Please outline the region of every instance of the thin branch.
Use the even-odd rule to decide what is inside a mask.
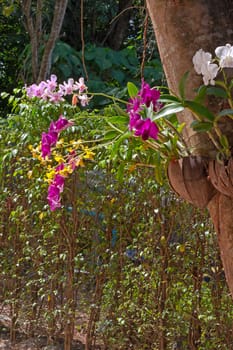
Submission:
[[[132,9],[140,9],[140,8],[144,9],[144,6],[132,6],[128,7],[124,9],[112,19],[110,23],[109,23],[110,25],[117,20],[118,20],[119,17],[125,12]]]
[[[104,38],[101,43],[101,46],[103,46],[107,40],[108,38],[111,34],[115,27],[115,22],[118,20],[121,15],[125,12],[129,10],[134,9],[145,8],[141,6],[131,6],[129,7],[128,7],[124,9],[118,14],[110,21],[109,26],[111,26],[109,31]],[[112,25],[113,23],[114,23],[114,25]]]

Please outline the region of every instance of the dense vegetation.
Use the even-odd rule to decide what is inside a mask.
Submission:
[[[40,339],[45,335],[48,344],[64,342],[66,350],[71,348],[72,340],[86,336],[86,349],[97,348],[115,350],[171,349],[230,350],[233,343],[232,320],[233,315],[232,304],[227,288],[217,246],[216,237],[206,212],[202,212],[181,201],[170,191],[167,183],[158,184],[154,169],[144,167],[135,169],[121,167],[132,155],[127,153],[117,158],[112,157],[112,149],[105,148],[96,154],[95,159],[73,173],[64,194],[63,209],[50,213],[46,200],[47,184],[45,180],[45,171],[31,151],[39,144],[42,131],[46,130],[54,115],[59,112],[58,106],[32,104],[23,98],[20,90],[16,90],[12,96],[5,95],[0,122],[0,176],[1,180],[0,201],[0,313],[8,316],[10,321],[7,330],[12,341],[16,340],[19,332],[25,336]],[[141,77],[142,41],[143,28],[138,25],[144,21],[135,9],[132,15],[134,19],[131,35],[127,32],[117,52],[106,31],[107,25],[119,11],[119,2],[111,1],[109,6],[104,6],[102,1],[98,2],[96,18],[92,17],[93,1],[89,0],[85,17],[85,63],[89,78],[88,87],[93,91],[109,92],[118,96],[126,96],[125,86],[127,81],[139,82]],[[79,31],[74,32],[75,24],[81,13],[76,1],[70,1],[63,29],[66,36],[57,42],[53,55],[52,71],[58,75],[61,81],[71,76],[77,78],[85,72],[82,63],[82,50]],[[109,113],[109,100],[96,98],[88,111],[66,104],[66,115],[78,121],[78,126],[66,132],[69,140],[90,137],[90,130],[102,130],[102,120],[93,118],[93,108],[98,108],[104,114]],[[10,84],[2,85],[10,94],[14,85],[9,82],[30,82],[29,41],[25,44],[24,57],[24,70],[8,69],[21,64],[16,53],[22,49],[13,41],[11,48],[7,46],[0,59],[5,65],[0,79]],[[145,80],[159,85],[163,75],[157,53],[148,45],[147,60],[143,70]],[[20,35],[23,31],[20,23],[11,23],[11,17],[5,18],[9,34],[17,25]],[[6,98],[10,112],[6,115]],[[7,34],[4,43],[10,45]],[[96,25],[87,21],[91,17]],[[11,55],[13,62],[7,61]]]

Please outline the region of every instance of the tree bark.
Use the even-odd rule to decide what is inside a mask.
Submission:
[[[50,32],[49,37],[47,41],[44,45],[44,51],[41,61],[39,55],[39,49],[43,43],[42,28],[42,20],[43,4],[43,0],[37,0],[36,5],[34,3],[32,0],[23,0],[21,4],[25,20],[25,26],[28,32],[30,39],[31,47],[31,51],[32,59],[31,57],[32,67],[32,80],[35,82],[39,82],[46,79],[50,72],[51,64],[52,53],[57,39],[58,39],[67,7],[68,0],[56,0],[55,4],[54,11],[53,19]],[[37,6],[36,7],[36,13],[37,14],[33,15],[33,7]]]
[[[38,74],[39,69],[38,64],[38,52],[40,43],[41,27],[41,22],[42,10],[43,0],[38,0],[37,5],[36,19],[34,23],[33,18],[31,12],[31,7],[32,5],[31,0],[23,0],[22,3],[22,10],[25,17],[25,25],[29,35],[30,36],[32,61],[32,75],[33,81],[36,81]]]
[[[233,299],[233,219],[233,199],[223,194],[219,193],[209,202],[208,208],[217,234],[221,257],[226,278],[232,297]]]
[[[226,45],[224,44],[233,42],[233,29],[232,25],[233,17],[233,4],[231,0],[198,0],[194,1],[190,0],[147,0],[147,6],[153,25],[158,46],[168,85],[171,91],[178,95],[178,85],[181,78],[186,71],[190,72],[186,90],[187,98],[193,98],[196,90],[202,83],[201,77],[196,74],[193,68],[192,58],[196,51],[201,48],[213,54],[216,47]],[[208,205],[209,211],[217,233],[220,251],[227,282],[233,298],[233,198],[227,196],[218,192],[210,201]],[[190,125],[194,118],[190,112],[186,111],[182,114],[178,115],[179,120],[186,123],[184,134],[187,143],[195,154],[214,158],[216,153],[212,143],[204,133],[196,133],[191,129]],[[225,132],[232,141],[233,137],[233,129],[231,120],[224,120],[223,127]],[[216,111],[220,106],[213,104],[209,100],[209,107]]]
[[[52,53],[57,39],[58,39],[62,25],[66,10],[68,2],[68,0],[56,0],[53,20],[50,33],[49,38],[45,46],[44,52],[41,63],[38,78],[38,82],[39,82],[45,79],[49,73],[50,72],[51,64]]]

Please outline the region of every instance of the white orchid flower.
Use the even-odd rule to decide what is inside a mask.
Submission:
[[[202,74],[203,76],[203,80],[205,85],[212,84],[210,85],[215,85],[215,83],[214,79],[217,75],[219,68],[217,64],[211,63],[212,61],[212,57],[211,53],[203,51],[203,49],[199,49],[193,57],[193,60],[194,68],[197,73],[198,74]]]
[[[217,76],[219,68],[217,64],[212,64],[214,63],[207,62],[206,64],[202,66],[202,72],[201,72],[203,76],[203,80],[205,85],[212,84],[210,85],[215,85],[214,77],[215,78]]]
[[[219,64],[221,68],[233,68],[233,46],[229,45],[231,44],[226,44],[225,46],[221,46],[216,48],[215,51],[216,56],[219,58]]]
[[[199,49],[193,57],[193,60],[194,68],[197,73],[198,74],[202,74],[202,67],[206,65],[206,63],[211,61],[212,60],[212,56],[211,53],[207,52],[206,53],[203,49]]]

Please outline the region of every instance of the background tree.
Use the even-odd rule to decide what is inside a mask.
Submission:
[[[233,5],[231,1],[226,0],[220,2],[216,0],[206,1],[201,0],[193,2],[187,0],[183,1],[161,0],[147,0],[147,5],[153,24],[160,53],[168,84],[171,90],[178,94],[178,85],[181,78],[186,71],[190,71],[189,83],[187,86],[187,97],[191,99],[194,95],[195,88],[201,85],[200,77],[195,74],[192,63],[192,58],[196,51],[201,48],[206,51],[213,52],[217,46],[221,46],[233,40],[232,20],[233,18]],[[218,192],[208,204],[208,208],[216,229],[222,259],[227,281],[233,297],[233,267],[232,263],[233,257],[233,199],[219,192]],[[194,133],[190,126],[194,118],[190,112],[185,112],[177,118],[186,123],[185,136],[188,144],[195,149],[195,153],[202,156],[208,156],[210,159],[216,156],[213,151],[213,145],[204,135],[200,134]],[[232,119],[225,118],[221,126],[223,133],[228,136],[229,141],[232,147],[233,133]],[[216,101],[209,100],[208,105],[215,113],[220,107]]]
[[[25,23],[30,39],[32,55],[32,71],[33,81],[41,81],[45,79],[50,72],[51,66],[52,53],[57,39],[58,39],[64,18],[68,0],[56,0],[54,6],[53,14],[53,18],[50,30],[48,32],[44,31],[43,20],[43,13],[47,7],[45,2],[41,0],[34,2],[30,0],[25,0],[21,1],[22,11],[25,18]],[[40,62],[39,58],[39,50],[43,44],[43,54]]]

